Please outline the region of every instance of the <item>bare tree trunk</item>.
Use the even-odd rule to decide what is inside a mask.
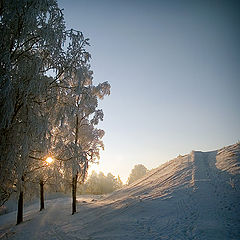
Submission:
[[[73,173],[72,182],[72,216],[76,211],[76,194],[77,180],[78,172],[75,176]],[[77,147],[78,135],[78,129],[79,119],[77,114],[76,119],[76,129],[75,140],[75,144]]]
[[[75,195],[76,197],[75,190],[75,176],[73,176],[72,181],[72,216],[76,211],[76,198]]]
[[[41,212],[44,208],[44,184],[43,180],[40,180],[40,210]]]
[[[78,174],[76,174],[75,179],[75,186],[74,184],[75,190],[75,198],[76,200],[77,188],[77,182]]]
[[[21,223],[22,221],[23,223],[23,190],[21,190],[19,196],[18,203],[17,218],[17,225]]]
[[[73,175],[72,182],[72,216],[75,212],[76,214],[76,196],[77,180],[77,173],[74,177]]]

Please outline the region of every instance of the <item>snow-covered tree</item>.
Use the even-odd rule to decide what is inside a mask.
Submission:
[[[136,165],[135,165],[130,174],[128,179],[127,183],[130,184],[144,176],[147,172],[148,171],[146,167],[144,165],[140,164]]]
[[[23,191],[25,182],[38,167],[35,159],[40,159],[40,167],[41,161],[49,152],[53,139],[59,128],[67,128],[63,123],[68,124],[68,134],[71,126],[75,131],[75,138],[73,142],[70,135],[58,145],[66,144],[68,151],[64,156],[69,155],[78,161],[72,161],[72,168],[74,175],[78,170],[80,165],[75,162],[86,163],[86,152],[81,150],[78,141],[79,121],[84,118],[89,121],[92,114],[91,124],[95,125],[102,116],[101,111],[96,112],[96,98],[109,94],[109,84],[105,83],[95,87],[91,84],[92,78],[89,63],[90,55],[85,49],[89,40],[84,38],[81,32],[73,30],[66,30],[63,15],[55,0],[3,0],[0,5],[0,117],[0,172],[1,190],[1,204],[8,198],[15,184],[19,193],[18,213],[17,224],[23,220]],[[88,93],[95,96],[88,98]],[[81,115],[80,111],[84,114],[89,113],[88,115]],[[78,110],[81,105],[84,109]]]
[[[95,127],[103,117],[103,111],[97,108],[98,106],[98,99],[103,99],[104,96],[110,94],[110,86],[107,82],[94,86],[92,80],[92,73],[89,68],[88,61],[82,63],[82,67],[74,71],[72,75],[63,76],[64,79],[71,83],[69,87],[63,89],[61,93],[60,103],[56,109],[57,121],[57,127],[54,129],[52,134],[55,138],[52,146],[57,157],[57,159],[62,160],[65,173],[69,178],[69,170],[71,171],[72,185],[72,214],[76,213],[76,191],[78,178],[80,177],[80,181],[84,180],[88,167],[89,162],[94,162],[99,156],[99,152],[102,147],[103,150],[103,144],[101,140],[104,134],[104,130],[96,129]]]
[[[30,171],[31,160],[29,156],[33,142],[43,143],[48,129],[47,122],[47,117],[44,110],[48,105],[55,104],[52,96],[55,91],[48,87],[54,79],[46,74],[49,68],[58,69],[61,65],[58,61],[62,51],[61,46],[65,38],[64,33],[65,29],[62,12],[58,7],[56,1],[16,0],[6,0],[1,2],[0,17],[0,113],[0,141],[1,163],[0,167],[1,171],[1,181],[6,181],[12,184],[15,182],[20,196],[19,201],[20,217],[18,217],[18,223],[22,221],[23,187],[26,173]],[[48,99],[50,93],[51,98]]]
[[[49,156],[42,159],[35,158],[36,162],[35,169],[31,173],[30,179],[29,180],[26,185],[26,189],[32,188],[35,187],[35,189],[38,184],[39,188],[40,211],[44,209],[44,186],[47,184],[53,186],[55,186],[55,189],[59,189],[59,185],[61,184],[63,178],[59,162],[55,160],[50,156]],[[35,194],[36,197],[36,191],[34,194]]]

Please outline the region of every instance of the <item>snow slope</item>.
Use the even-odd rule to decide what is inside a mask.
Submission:
[[[194,151],[188,155],[178,157],[149,172],[145,177],[122,189],[100,199],[94,199],[90,197],[78,197],[78,214],[71,216],[71,199],[67,197],[46,201],[46,209],[42,212],[38,212],[38,205],[32,205],[25,209],[25,222],[15,227],[15,212],[0,216],[0,239],[80,239],[84,240],[131,239],[184,239],[240,239],[240,144],[236,144],[221,149],[217,151],[207,152]]]

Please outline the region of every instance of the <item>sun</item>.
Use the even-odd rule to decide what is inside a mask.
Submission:
[[[50,164],[54,161],[52,157],[47,157],[47,159],[45,161],[49,164]]]

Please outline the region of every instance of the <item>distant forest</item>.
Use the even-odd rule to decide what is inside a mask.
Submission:
[[[119,175],[117,178],[110,173],[108,173],[105,177],[104,173],[100,172],[99,174],[93,171],[92,173],[84,184],[81,184],[78,188],[78,193],[81,194],[105,194],[110,193],[122,187],[123,187],[123,183],[120,178]],[[148,170],[147,169],[144,165],[140,164],[136,165],[135,165],[131,172],[127,181],[127,185],[128,185],[134,182],[142,177],[146,174]]]

